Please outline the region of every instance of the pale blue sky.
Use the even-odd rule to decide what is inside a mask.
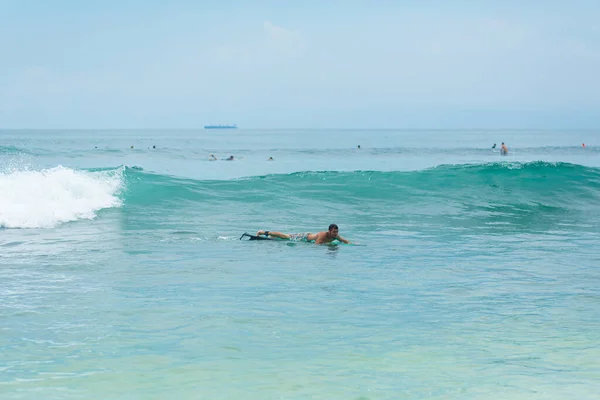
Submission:
[[[600,128],[600,1],[351,1],[235,1],[149,1],[0,0],[0,128],[197,128],[209,123],[234,123],[247,128],[365,128],[451,128],[474,127],[503,128]]]

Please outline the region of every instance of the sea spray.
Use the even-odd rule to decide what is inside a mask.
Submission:
[[[47,228],[54,227],[61,223],[85,219],[91,219],[96,216],[96,212],[102,209],[121,206],[121,201],[118,196],[123,186],[123,168],[93,172],[75,170],[60,166],[37,171],[16,171],[9,173],[0,173],[0,227],[9,228]]]

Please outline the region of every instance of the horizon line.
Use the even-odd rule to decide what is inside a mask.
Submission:
[[[265,128],[255,127],[243,128],[237,127],[236,131],[243,130],[254,131],[261,130],[265,131],[306,130],[336,130],[355,131],[360,130],[383,131],[475,131],[479,130],[498,131],[500,130],[505,131],[535,130],[542,131],[563,131],[567,130],[586,131],[600,130],[600,127],[586,128],[567,127],[563,128],[521,127],[474,127],[452,128],[438,128],[434,127],[422,128],[391,127],[387,128],[360,127],[346,128],[340,127],[318,128],[285,127],[275,128]],[[77,127],[49,128],[30,127],[8,128],[0,127],[0,132],[5,131],[137,131],[141,130],[150,131],[170,130],[185,131],[214,131],[211,129],[206,129],[203,127],[171,128],[167,127],[153,128],[142,127],[136,128],[125,128],[113,127],[109,128]]]

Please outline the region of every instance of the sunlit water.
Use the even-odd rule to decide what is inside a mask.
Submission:
[[[0,301],[0,398],[5,399],[233,399],[575,399],[592,399],[600,392],[600,152],[598,132],[452,131],[237,131],[0,131]],[[330,223],[338,223],[341,235],[354,245],[321,246],[303,243],[238,240],[242,233],[263,229],[299,232],[325,230]],[[505,141],[510,155],[502,157],[490,147]],[[220,161],[207,161],[212,152]],[[234,154],[235,161],[221,160]]]

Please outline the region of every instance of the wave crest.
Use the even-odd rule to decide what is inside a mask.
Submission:
[[[0,227],[7,228],[49,228],[65,222],[94,218],[99,210],[121,206],[119,194],[124,185],[124,168],[120,168],[103,171],[80,171],[60,166],[37,171],[15,171],[7,173],[0,173]]]

